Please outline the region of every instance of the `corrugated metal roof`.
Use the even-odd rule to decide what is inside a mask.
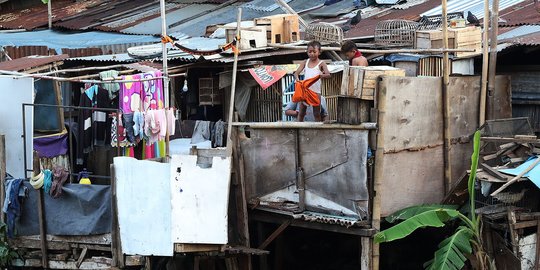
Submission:
[[[115,33],[95,32],[89,32],[73,33],[50,30],[43,30],[39,31],[10,33],[2,34],[0,40],[0,46],[11,46],[15,47],[24,46],[45,46],[56,51],[60,55],[63,48],[73,49],[84,48],[100,48],[105,53],[111,52],[115,53],[120,52],[126,52],[126,48],[128,47],[158,42],[161,39],[151,36],[130,35]]]
[[[31,8],[10,12],[4,12],[0,14],[0,28],[7,29],[25,29],[30,30],[47,26],[48,24],[48,18],[47,5],[43,5],[40,1],[39,4]],[[73,3],[73,1],[65,0],[54,0],[52,4],[53,22],[75,15],[102,3],[106,0],[96,0],[80,1]]]
[[[504,20],[498,24],[504,26],[529,25],[534,24],[540,24],[540,14],[536,10],[534,4],[534,0],[527,0],[518,4],[501,10],[499,13],[500,18]]]
[[[520,26],[515,28],[511,30],[498,35],[498,39],[499,41],[503,41],[507,39],[512,39],[516,37],[527,35],[538,32],[540,32],[540,25],[523,25],[525,26]]]
[[[484,0],[450,0],[447,7],[448,9],[448,13],[457,12],[462,12],[466,15],[469,11],[475,15],[478,19],[482,19],[484,16]],[[525,1],[523,0],[499,0],[499,10],[502,10],[520,3]],[[440,5],[421,14],[420,16],[429,16],[438,15],[442,14],[442,7]],[[489,0],[491,7],[493,0]]]
[[[267,12],[271,12],[277,9],[280,9],[280,5],[278,5],[275,1],[261,0],[255,0],[250,2],[243,5],[241,7],[246,8],[258,11]],[[293,0],[284,0],[285,3],[289,3]]]
[[[75,57],[66,59],[66,61],[80,61],[99,62],[115,62],[124,63],[139,62],[140,60],[133,58],[126,53],[121,54],[101,55],[82,57]]]
[[[11,61],[0,62],[0,70],[11,71],[20,71],[49,64],[63,60],[69,57],[66,53],[62,55],[46,56],[31,56],[10,60]]]
[[[329,215],[317,213],[307,211],[301,214],[294,214],[293,217],[295,219],[326,224],[338,225],[343,226],[349,228],[355,226],[359,221],[358,219],[354,218],[339,216]]]

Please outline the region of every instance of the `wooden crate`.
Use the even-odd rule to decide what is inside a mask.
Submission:
[[[222,104],[222,92],[218,88],[215,82],[214,78],[199,78],[199,106],[203,106],[208,105],[213,106]]]
[[[247,122],[274,122],[282,120],[283,104],[282,83],[276,83],[264,90],[258,85],[252,88],[252,90],[246,114]]]
[[[340,95],[341,88],[342,82],[343,72],[339,72],[335,73],[332,73],[330,78],[325,78],[321,79],[321,94],[324,96],[333,96]]]
[[[269,43],[289,43],[296,42],[300,39],[299,32],[299,20],[298,15],[288,14],[279,14],[281,15],[276,15],[254,19],[255,26],[262,26],[266,27],[267,33],[267,39]]]
[[[451,49],[475,49],[477,52],[461,52],[455,53],[455,56],[462,57],[479,53],[481,51],[482,39],[481,27],[471,26],[470,27],[458,28],[452,28],[448,29],[448,47]],[[436,49],[443,48],[443,39],[442,30],[422,30],[416,32],[416,36],[415,47],[418,49]]]
[[[344,69],[340,95],[360,98],[366,100],[374,100],[374,96],[376,92],[377,82],[378,77],[383,75],[390,76],[405,76],[405,70],[389,66],[373,66],[365,67],[351,66]]]
[[[355,125],[360,124],[363,122],[369,122],[369,113],[371,106],[371,101],[363,100],[357,97],[353,97],[337,95],[338,96],[330,96],[326,97],[325,96],[328,110],[328,116],[326,120],[335,121],[339,123]]]
[[[255,48],[262,48],[267,47],[267,40],[266,27],[262,26],[252,27],[253,30],[241,30],[241,37],[239,47],[240,50],[249,50]],[[227,43],[233,42],[236,33],[236,29],[226,29],[226,33]]]

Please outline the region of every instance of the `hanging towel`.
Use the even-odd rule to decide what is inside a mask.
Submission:
[[[109,93],[109,97],[111,100],[116,97],[117,93],[118,92],[120,88],[120,84],[118,83],[105,83],[107,84],[102,84],[102,88],[106,89]],[[114,78],[118,77],[119,73],[118,71],[114,70],[109,70],[107,71],[103,71],[99,73],[100,77],[101,80],[108,78]]]
[[[320,102],[319,95],[315,92],[309,88],[320,79],[320,75],[315,76],[315,77],[301,81],[295,82],[295,91],[292,98],[293,102],[304,102],[311,106],[320,106]]]
[[[196,121],[191,141],[191,144],[195,144],[209,140],[211,137],[210,121]]]

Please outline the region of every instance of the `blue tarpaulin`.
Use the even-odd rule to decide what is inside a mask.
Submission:
[[[23,46],[47,46],[48,48],[55,49],[57,54],[62,54],[61,48],[67,48],[71,49],[97,47],[107,45],[130,44],[144,44],[157,42],[161,41],[158,37],[142,35],[131,35],[115,33],[94,31],[90,32],[77,32],[46,30],[36,31],[9,33],[4,33],[0,34],[0,46],[12,46],[16,47]]]
[[[499,171],[507,174],[516,176],[527,169],[534,162],[537,157],[531,157],[525,162],[519,166],[515,168],[509,169],[500,169]],[[526,177],[530,179],[536,186],[540,188],[540,163],[533,168],[533,169],[526,173],[523,177]]]

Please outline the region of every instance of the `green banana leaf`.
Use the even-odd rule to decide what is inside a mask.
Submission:
[[[459,216],[461,214],[456,210],[440,208],[426,211],[413,216],[392,227],[385,230],[377,233],[374,237],[374,241],[377,243],[388,242],[403,238],[409,235],[417,229],[427,227],[443,227],[446,222]]]
[[[469,200],[470,202],[471,220],[475,221],[475,183],[476,175],[478,164],[480,148],[480,140],[481,134],[479,130],[477,130],[474,135],[473,144],[473,153],[471,157],[471,172],[469,176],[468,183]]]
[[[469,228],[461,225],[453,235],[443,241],[439,245],[439,250],[436,251],[434,259],[423,265],[428,270],[457,270],[462,269],[467,259],[465,255],[472,254],[471,239],[475,233]]]
[[[48,4],[49,0],[43,0],[41,1],[45,4]]]
[[[400,210],[385,218],[386,222],[393,223],[399,220],[405,220],[411,217],[429,210],[440,209],[442,208],[447,209],[457,210],[459,206],[455,205],[454,205],[429,204],[431,205],[426,205],[414,206],[410,207]]]

